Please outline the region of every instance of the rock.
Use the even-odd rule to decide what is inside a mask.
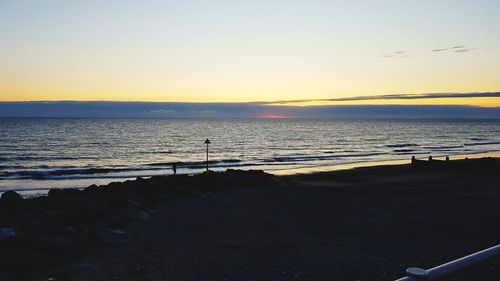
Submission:
[[[100,220],[108,215],[113,209],[110,205],[109,201],[105,199],[93,198],[86,198],[82,197],[80,198],[76,197],[67,200],[71,203],[69,210],[75,213],[72,220],[76,225],[87,224],[93,223]]]
[[[15,223],[14,227],[20,230],[27,235],[37,237],[43,234],[47,233],[60,232],[64,229],[64,225],[60,217],[56,213],[49,211],[41,211],[19,218]]]
[[[9,278],[11,277],[7,275],[7,273],[0,271],[0,280],[8,281],[12,281],[14,279]]]
[[[136,208],[141,209],[144,202],[138,202],[136,198],[135,200],[130,199],[128,200],[127,201],[127,202]]]
[[[55,271],[57,272],[52,272],[51,277],[47,278],[46,281],[66,281],[73,280],[70,276],[70,272],[66,269],[63,269],[59,270]]]
[[[35,241],[36,248],[41,252],[55,257],[56,258],[67,258],[76,257],[82,254],[85,249],[83,245],[75,241],[68,237],[60,235],[44,235]]]
[[[94,184],[89,186],[84,189],[84,192],[89,193],[93,193],[98,192],[102,189],[98,186]]]
[[[18,237],[18,232],[13,228],[7,227],[3,227],[1,228],[0,229],[0,241],[2,241],[15,238]]]
[[[118,229],[127,227],[130,223],[130,221],[126,219],[121,215],[113,215],[103,219],[100,223],[100,225],[107,228]]]
[[[148,220],[150,217],[150,216],[147,212],[140,210],[138,210],[138,219],[142,221]]]
[[[277,184],[280,182],[274,176],[265,172],[261,170],[248,170],[248,171],[228,169],[223,175],[226,181],[235,182],[248,185],[259,184]]]
[[[222,245],[224,248],[232,250],[240,249],[244,247],[244,245],[242,241],[237,241],[233,240],[235,241],[225,241]]]
[[[51,262],[51,259],[43,255],[34,252],[25,248],[17,248],[15,249],[3,249],[0,253],[0,268],[1,268],[8,272],[23,272],[28,269],[32,269],[36,267],[40,267],[45,265]]]
[[[0,202],[4,205],[9,206],[14,206],[19,204],[23,199],[17,192],[13,191],[7,191],[3,193],[0,198]]]
[[[0,252],[3,251],[8,248],[14,248],[18,247],[23,244],[24,244],[25,240],[26,237],[24,233],[19,230],[15,228],[9,227],[3,227],[1,228],[0,229]]]
[[[151,215],[156,215],[160,213],[159,209],[151,209],[147,211],[149,212],[148,213]]]
[[[97,235],[98,242],[104,245],[122,245],[128,242],[130,238],[129,234],[123,230],[117,229],[102,228],[98,230]]]
[[[141,267],[139,266],[131,270],[130,271],[129,273],[135,275],[142,275],[146,273],[146,272],[143,267]]]
[[[76,196],[80,195],[81,191],[77,189],[50,189],[48,193],[48,197],[51,198],[64,198]]]
[[[132,222],[137,221],[145,221],[149,219],[150,215],[146,212],[138,209],[134,207],[129,207],[125,209],[121,211],[120,211],[119,215],[120,215],[125,219]]]
[[[77,229],[71,226],[65,227],[64,234],[69,237],[73,240],[85,245],[88,245],[90,242],[89,238],[83,233]]]

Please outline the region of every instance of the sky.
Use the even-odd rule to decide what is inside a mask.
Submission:
[[[0,101],[134,101],[188,103],[230,103],[295,101],[284,106],[363,105],[459,105],[490,107],[500,107],[500,96],[452,96],[458,93],[497,93],[500,89],[500,1],[423,0],[279,1],[274,0],[232,1],[180,1],[34,0],[0,1]],[[338,100],[345,98],[396,95],[423,95],[449,93],[441,98],[397,99],[385,98]]]

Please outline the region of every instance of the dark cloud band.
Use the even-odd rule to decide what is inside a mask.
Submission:
[[[319,102],[324,101],[324,102],[347,101],[358,101],[381,100],[405,100],[428,99],[467,98],[495,97],[500,97],[500,92],[475,92],[471,93],[436,93],[414,94],[395,94],[383,95],[361,96],[341,98],[321,99],[309,99],[295,100],[281,101],[261,103],[262,104],[279,104],[292,103],[315,102]]]

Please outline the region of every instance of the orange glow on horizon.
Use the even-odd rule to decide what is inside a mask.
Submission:
[[[258,118],[267,119],[284,119],[288,118],[287,116],[272,114],[264,114],[257,116]]]

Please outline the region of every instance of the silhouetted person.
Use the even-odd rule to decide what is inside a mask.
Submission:
[[[177,165],[178,164],[174,163],[172,165],[173,174],[176,175],[177,169]]]
[[[415,156],[412,156],[411,161],[412,164],[415,164],[416,160]]]
[[[446,155],[446,161],[449,161],[450,160],[448,155],[447,157]]]
[[[429,156],[429,157],[428,161],[432,161],[433,160],[432,156]]]

